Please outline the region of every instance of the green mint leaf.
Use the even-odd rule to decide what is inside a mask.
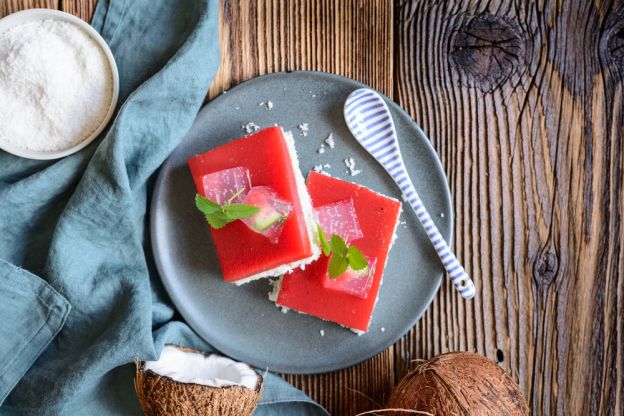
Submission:
[[[346,244],[344,240],[339,236],[335,234],[334,233],[331,237],[330,245],[331,251],[335,254],[337,254],[342,257],[346,257],[348,254],[348,249]]]
[[[352,269],[357,271],[365,269],[368,265],[368,261],[361,251],[355,246],[350,246],[348,249],[348,262]]]
[[[223,208],[224,212],[228,219],[234,220],[241,219],[245,219],[250,217],[259,212],[260,208],[252,205],[236,204],[227,205]]]
[[[198,210],[205,214],[210,214],[221,211],[220,205],[203,196],[199,194],[196,194],[195,199],[195,203]]]
[[[328,243],[326,235],[324,231],[320,225],[317,225],[317,229],[319,240],[320,245],[323,253],[326,257],[330,255],[330,247]]]
[[[236,220],[250,217],[259,211],[259,208],[255,206],[239,204],[234,204],[230,205],[229,202],[222,206],[211,200],[196,193],[195,200],[196,207],[204,214],[206,220],[212,228],[219,229]],[[234,195],[230,200],[230,201],[234,198],[239,195]],[[238,194],[239,194],[244,190],[240,190]]]
[[[329,265],[329,275],[330,279],[334,280],[344,273],[347,269],[349,265],[349,262],[347,258],[348,257],[337,255],[334,253],[331,258]]]
[[[222,228],[230,222],[232,222],[221,212],[216,212],[218,213],[209,214],[205,214],[205,217],[210,226],[215,229],[219,229]]]

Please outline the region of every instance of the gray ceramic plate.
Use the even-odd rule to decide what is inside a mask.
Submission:
[[[262,127],[278,124],[294,134],[304,176],[317,164],[330,164],[324,170],[334,176],[361,184],[387,195],[400,199],[400,193],[384,170],[361,148],[350,134],[343,119],[342,106],[349,93],[364,85],[349,79],[319,72],[294,72],[268,75],[247,81],[213,100],[201,111],[187,136],[162,167],[154,192],[151,213],[151,233],[153,250],[161,278],[172,300],[189,325],[208,342],[225,354],[258,367],[286,373],[320,373],[351,366],[376,354],[395,342],[412,327],[430,303],[440,284],[443,270],[430,243],[409,206],[404,205],[397,241],[391,252],[369,332],[361,336],[334,324],[294,312],[283,313],[266,298],[271,286],[266,279],[238,287],[223,282],[207,224],[194,205],[195,190],[186,162],[187,158],[244,135],[241,126],[251,121]],[[444,236],[450,240],[453,220],[448,186],[440,162],[424,134],[405,112],[388,99],[406,163],[417,189]],[[358,176],[349,176],[343,162],[352,156],[361,172]],[[322,155],[318,151],[324,140],[331,132],[336,143],[334,150],[327,147]],[[296,126],[308,122],[309,132],[305,138]],[[271,111],[258,104],[269,99],[274,105]]]

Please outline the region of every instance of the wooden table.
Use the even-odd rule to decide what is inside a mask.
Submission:
[[[402,1],[382,0],[231,0],[222,2],[221,21],[222,66],[209,93],[209,98],[246,79],[269,72],[300,69],[334,72],[365,82],[400,103],[428,133],[447,171],[457,216],[454,247],[479,287],[474,301],[464,302],[446,281],[422,320],[393,347],[355,367],[319,376],[283,376],[337,415],[350,415],[383,404],[392,386],[403,376],[413,360],[448,351],[474,350],[495,360],[519,382],[534,414],[624,414],[624,328],[623,181],[624,5],[621,1],[577,0]],[[0,0],[0,16],[29,6],[60,8],[89,20],[97,0],[32,1]]]

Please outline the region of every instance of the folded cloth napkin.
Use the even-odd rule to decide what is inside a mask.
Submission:
[[[154,173],[190,128],[218,66],[218,1],[100,0],[92,24],[110,44],[120,69],[121,87],[120,106],[114,122],[100,140],[75,155],[53,162],[29,161],[0,152],[0,393],[0,414],[73,415],[141,414],[133,389],[133,359],[155,360],[166,342],[206,350],[211,348],[182,322],[173,322],[174,311],[163,292],[150,257],[146,221],[147,200]],[[276,376],[268,375],[259,415],[327,415],[321,407]]]

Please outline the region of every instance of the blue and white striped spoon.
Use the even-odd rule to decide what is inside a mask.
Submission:
[[[473,282],[440,233],[420,198],[406,170],[399,146],[397,135],[391,114],[383,98],[377,93],[371,89],[363,88],[352,92],[346,100],[344,108],[344,114],[347,126],[360,144],[381,164],[394,180],[401,190],[404,198],[412,207],[425,230],[444,266],[450,279],[456,288],[464,298],[470,299],[475,296],[476,290]]]

